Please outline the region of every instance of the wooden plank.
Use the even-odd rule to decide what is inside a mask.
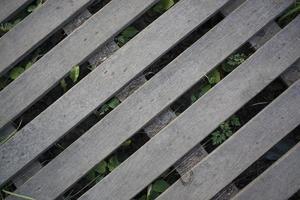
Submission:
[[[39,45],[49,37],[53,33],[60,28],[72,17],[77,14],[82,9],[88,6],[94,0],[78,0],[74,1],[56,0],[47,0],[42,6],[26,18],[10,31],[1,38],[0,39],[0,74],[5,72],[12,67],[27,55],[31,52]]]
[[[68,24],[63,27],[64,32],[68,35],[70,35],[75,29],[79,27],[93,15],[88,11],[90,10],[84,9],[83,11],[71,20],[72,21],[68,23]]]
[[[254,36],[249,40],[249,42],[252,46],[256,50],[266,43],[266,42],[282,29],[279,26],[275,21],[272,21],[267,25],[260,31]],[[288,86],[300,78],[300,60],[295,64],[293,65],[288,69],[281,75],[281,78]],[[226,16],[242,4],[246,0],[234,0],[228,4],[221,10],[222,14]]]
[[[149,81],[139,90],[134,93],[102,120],[94,126],[84,135],[71,145],[67,150],[63,152],[51,162],[38,174],[30,180],[23,187],[19,188],[18,192],[27,194],[38,199],[45,196],[54,197],[58,195],[109,154],[126,140],[143,127],[149,120],[153,118],[169,105],[185,91],[193,85],[203,76],[245,42],[278,13],[286,8],[292,1],[281,4],[277,7],[272,0],[270,0],[264,4],[257,3],[257,7],[261,8],[260,12],[265,13],[267,9],[271,11],[259,21],[255,15],[251,15],[252,10],[248,9],[250,4],[245,5],[243,8],[219,25],[208,34],[202,38],[189,49]],[[77,108],[75,103],[70,104],[74,99],[79,100],[78,106],[87,101],[87,105],[96,104],[91,102],[101,99],[97,93],[101,94],[103,85],[98,77],[102,78],[101,71],[97,72],[90,80],[85,82],[85,87],[78,88],[80,84],[76,86],[59,101],[56,104],[60,105],[54,110],[55,115],[45,115],[49,117],[34,123],[38,125],[27,126],[27,133],[34,138],[38,137],[43,134],[47,137],[52,137],[56,134],[61,133],[73,122],[66,119],[66,117],[77,112],[81,114],[86,111]],[[25,143],[26,138],[23,137],[5,147],[11,152],[18,146]],[[0,173],[9,169],[10,164],[6,164],[11,158],[6,158],[1,162],[0,169]],[[206,6],[199,4],[199,8],[206,9],[198,12],[205,15],[205,11],[208,11]],[[63,121],[56,120],[58,113],[66,116]],[[241,20],[237,23],[234,19],[238,16],[243,16],[246,21]],[[30,144],[27,148],[24,144],[24,152],[33,151]],[[20,152],[15,151],[15,155],[11,157],[18,157],[22,150],[21,148]],[[20,159],[13,161],[14,166],[20,163]],[[70,108],[69,115],[62,112]],[[89,91],[93,87],[93,94],[84,91]],[[30,127],[38,127],[30,132]],[[181,3],[186,3],[195,2],[189,0]],[[53,177],[49,179],[45,182],[45,177]],[[121,48],[113,57],[123,49]],[[219,51],[220,46],[224,48]],[[18,135],[20,137],[26,132]],[[39,143],[32,146],[40,145],[40,140]],[[192,9],[187,9],[190,13]],[[182,17],[184,12],[180,12]],[[23,141],[21,144],[17,141]]]
[[[243,189],[233,200],[242,200],[246,199],[253,200],[286,200],[295,193],[300,187],[300,152],[300,142],[296,146],[287,153],[279,160],[268,169],[256,179]],[[299,93],[300,88],[299,86],[298,91]]]
[[[113,38],[112,41],[109,41],[102,45],[100,49],[96,50],[90,57],[87,62],[94,68],[101,64],[105,60],[109,57],[116,51],[120,48],[119,47],[114,40]],[[66,34],[70,35],[74,30],[82,25],[85,21],[89,19],[92,15],[87,9],[85,9],[68,24],[63,28]]]
[[[79,64],[87,59],[89,55],[101,47],[105,43],[130,23],[158,0],[131,0],[127,1],[113,0],[91,18],[78,29],[66,38],[34,64],[34,65],[19,77],[0,92],[0,127],[12,120],[53,87],[62,78],[66,75],[73,66]],[[111,25],[113,22],[114,26]]]
[[[8,20],[20,10],[24,8],[32,2],[34,1],[32,0],[1,0],[0,13],[0,23]]]
[[[226,142],[209,155],[192,170],[194,175],[193,180],[189,185],[183,185],[178,181],[167,190],[159,199],[169,200],[195,199],[207,200],[213,197],[219,191],[250,166],[254,162],[292,130],[300,124],[300,80],[278,98],[243,127]],[[257,193],[257,197],[263,194],[273,191],[272,187],[262,188],[261,193]],[[277,180],[282,175],[278,174],[273,178],[273,185],[280,184]],[[246,195],[239,199],[261,199],[259,198],[250,198]],[[295,184],[293,187],[299,187],[299,184]],[[296,169],[296,176],[300,174]],[[273,200],[275,198],[265,198]],[[291,170],[295,169],[294,166]],[[282,192],[283,190],[277,191]]]
[[[236,69],[188,109],[130,157],[111,173],[91,189],[78,199],[92,200],[107,199],[130,199],[171,166],[188,151],[196,145],[215,129],[218,125],[229,117],[242,106],[257,94],[298,58],[299,58],[300,42],[294,39],[300,36],[300,16],[292,25],[288,27],[259,50],[238,68]],[[263,7],[263,4],[259,5],[259,1],[254,4],[252,0],[247,3]],[[106,146],[102,146],[102,151],[106,150]],[[250,8],[249,13],[253,13]]]
[[[0,151],[2,155],[0,162],[0,181],[4,182],[10,177],[35,158],[86,116],[102,103],[109,99],[111,96],[137,75],[185,36],[206,20],[210,16],[214,14],[219,8],[225,4],[228,0],[201,1],[195,0],[185,0],[180,2],[162,16],[114,54],[99,67],[93,71],[55,103],[26,126],[14,137],[6,143],[0,147]],[[52,190],[54,196],[59,193]],[[286,7],[285,3],[278,8]],[[140,0],[134,5],[140,5]],[[179,28],[178,24],[183,24]]]

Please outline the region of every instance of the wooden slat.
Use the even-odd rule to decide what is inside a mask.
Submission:
[[[196,145],[217,127],[220,123],[224,121],[248,101],[256,95],[282,72],[299,58],[300,41],[296,39],[300,36],[300,17],[295,21],[289,26],[270,41],[205,95],[201,98],[181,115],[124,162],[110,174],[95,186],[78,199],[85,199],[83,200],[116,199],[120,200],[130,199],[137,193],[144,188],[152,181],[166,170],[188,151]],[[263,7],[263,2],[261,5],[253,4],[252,0],[248,4]],[[297,104],[299,96],[294,95],[296,99],[293,104]],[[293,108],[297,114],[299,105]],[[294,122],[299,120],[296,115]],[[295,90],[295,94],[300,90]]]
[[[31,68],[26,71],[19,77],[0,92],[0,127],[1,127],[13,119],[27,108],[50,89],[62,78],[66,75],[73,66],[81,63],[92,53],[98,49],[127,25],[130,23],[158,0],[113,0],[91,18],[78,29],[66,38],[34,64]]]
[[[211,198],[224,187],[230,183],[241,173],[292,130],[299,125],[300,121],[300,92],[300,80],[294,86],[289,89],[243,127],[233,136],[216,150],[209,155],[192,170],[194,175],[193,180],[189,185],[184,185],[178,181],[167,190],[159,199],[169,200],[195,199],[207,200]],[[272,188],[266,189],[258,195],[261,195]],[[254,198],[240,198],[243,199],[256,199]],[[273,184],[277,184],[276,180]],[[270,200],[274,198],[266,198]]]
[[[254,49],[258,49],[259,48],[272,37],[282,29],[278,25],[274,20],[267,25],[253,37],[249,40],[250,45],[251,44]],[[288,69],[281,75],[281,78],[288,86],[300,78],[300,60],[295,64],[293,65]],[[246,0],[233,0],[228,4],[221,10],[222,14],[226,16],[227,15],[234,10],[244,2]]]
[[[124,46],[92,72],[55,103],[21,130],[9,141],[0,147],[0,151],[2,155],[0,162],[0,181],[4,182],[29,162],[37,156],[74,126],[100,104],[105,102],[108,99],[124,85],[136,76],[154,61],[199,25],[216,12],[219,8],[225,4],[229,0],[207,0],[203,1],[193,0],[183,0],[148,27],[131,41]],[[287,5],[281,5],[279,9]],[[183,24],[179,28],[178,24]],[[56,195],[53,189],[53,195]],[[135,4],[139,4],[140,0]]]
[[[252,200],[286,200],[295,193],[296,193],[300,186],[300,143],[299,143],[278,161],[274,164],[261,175],[240,192],[233,200],[245,200],[243,199]],[[299,94],[300,88],[299,86],[298,92]]]
[[[42,6],[33,13],[26,18],[10,31],[1,38],[0,39],[0,74],[5,72],[12,67],[23,58],[27,55],[46,39],[54,32],[60,28],[70,18],[76,14],[82,9],[86,7],[89,4],[93,2],[93,0],[78,0],[74,1],[58,0],[47,0]]]
[[[249,3],[235,14],[231,16],[201,39],[191,48],[181,55],[177,59],[155,76],[139,90],[129,97],[118,107],[92,128],[84,135],[45,167],[41,172],[34,177],[26,184],[17,191],[38,198],[45,196],[53,197],[59,194],[109,154],[116,148],[141,128],[151,119],[157,115],[183,93],[198,81],[204,75],[241,45],[245,42],[278,13],[290,4],[292,1],[283,4],[279,7],[271,7],[275,4],[273,0],[269,0],[264,4],[257,4],[262,14],[269,10],[267,17],[257,20],[257,16],[251,15],[252,11],[248,9],[250,5]],[[78,89],[74,89],[72,93],[65,94],[69,96],[65,102],[61,101],[62,105],[58,107],[59,113],[55,109],[56,114],[61,113],[66,109],[70,108],[69,114],[80,113],[84,112],[69,103],[69,99],[75,99],[79,100],[79,104],[86,101],[90,101],[96,97],[95,101],[101,98],[96,95],[97,91],[101,92],[101,85],[96,82],[102,79],[91,79],[86,84],[85,88],[100,85],[94,88],[93,94],[89,94],[77,93]],[[36,131],[39,134],[45,134],[49,137],[60,132],[65,129],[61,125],[53,124],[58,122],[65,125],[67,121],[65,120],[61,122],[55,119],[55,114],[53,119],[46,118],[39,127],[47,126],[43,131]],[[233,20],[237,17],[245,19],[238,22]],[[56,177],[45,182],[45,177]],[[199,8],[203,8],[208,12],[207,7],[199,5]],[[10,167],[3,167],[0,171],[8,169]],[[87,89],[81,88],[80,91],[90,91]],[[30,133],[36,139],[35,132]],[[203,14],[206,12],[200,9],[199,12]],[[54,130],[50,127],[58,127],[60,128]],[[101,77],[99,73],[93,77]],[[215,3],[215,10],[219,7]],[[14,148],[16,145],[9,144]],[[0,163],[7,163],[6,160]],[[222,50],[218,51],[221,46]],[[32,150],[29,145],[28,149]],[[178,85],[174,83],[181,83]]]
[[[0,23],[10,19],[14,14],[28,5],[32,2],[34,1],[32,0],[1,0],[0,13]]]

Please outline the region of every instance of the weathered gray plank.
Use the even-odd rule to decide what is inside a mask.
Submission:
[[[192,170],[194,175],[193,180],[189,185],[183,185],[178,181],[167,190],[159,199],[169,200],[195,199],[207,200],[213,197],[219,191],[228,184],[267,151],[278,142],[287,134],[300,124],[300,81],[298,81],[265,109],[243,127],[233,136],[216,150],[209,155]],[[258,197],[268,192],[272,193],[274,190],[270,187],[261,188],[261,193],[252,195]],[[280,184],[277,180],[282,175],[278,174],[273,177],[277,181],[273,181],[273,185]],[[245,194],[242,199],[260,199],[258,198],[249,198]],[[293,187],[299,187],[299,184],[295,184]],[[295,171],[296,176],[300,174]],[[274,198],[265,198],[269,200]],[[287,168],[283,167],[282,170]],[[276,191],[281,192],[282,190]]]
[[[68,35],[70,35],[75,29],[79,27],[93,15],[86,9],[83,10],[83,11],[71,20],[68,24],[63,27],[64,32]]]
[[[96,50],[90,57],[87,62],[92,66],[92,69],[96,67],[106,60],[109,57],[116,51],[120,48],[119,47],[114,40],[113,38],[112,41],[109,41],[102,45],[100,49]],[[85,9],[78,15],[68,24],[63,28],[66,34],[70,35],[74,30],[82,25],[85,21],[89,19],[92,15],[87,9]]]
[[[260,31],[254,36],[249,40],[249,42],[252,46],[253,48],[258,49],[277,33],[282,29],[279,26],[275,21],[272,21],[267,25]],[[300,78],[300,59],[298,62],[287,69],[281,76],[281,78],[288,86]],[[222,14],[226,16],[242,4],[246,0],[232,0],[232,1],[221,9]]]
[[[17,191],[38,198],[49,196],[49,198],[59,194],[73,183],[95,165],[108,155],[128,138],[140,129],[151,119],[157,115],[183,93],[198,81],[204,75],[241,45],[245,42],[278,13],[290,4],[292,1],[275,5],[273,0],[269,0],[263,4],[256,5],[261,8],[259,12],[265,13],[267,9],[271,11],[263,18],[257,19],[248,8],[251,7],[249,3],[235,14],[220,24],[208,34],[201,39],[189,49],[154,77],[139,90],[134,93],[72,145],[51,162],[38,174]],[[66,98],[65,104],[61,99],[62,105],[56,108],[61,112],[57,112],[53,119],[45,118],[38,127],[47,127],[36,132],[40,135],[45,133],[48,138],[64,130],[63,126],[67,121],[57,121],[55,116],[70,107],[69,114],[74,114],[74,112],[83,113],[82,109],[73,108],[68,100],[78,99],[79,103],[87,101],[87,105],[91,105],[91,100],[96,101],[99,99],[97,92],[101,93],[101,88],[104,84],[98,84],[99,79],[94,78],[87,82],[85,88],[79,88],[78,84],[72,92],[65,95],[62,99]],[[76,91],[89,91],[90,86],[94,88],[93,94],[85,93],[79,93]],[[205,15],[208,7],[198,5],[206,11],[198,11]],[[246,20],[231,21],[238,16]],[[92,77],[101,77],[101,71],[96,74]],[[8,167],[3,167],[0,171],[7,170]],[[47,182],[44,181],[46,177],[54,177],[51,179],[47,178]],[[53,125],[58,122],[63,125]],[[189,2],[195,1],[183,1],[182,3]],[[80,100],[80,98],[86,98],[86,100]],[[7,164],[6,160],[1,163]],[[182,17],[184,12],[180,12]],[[222,46],[222,50],[217,51]],[[58,127],[55,131],[53,127]],[[16,145],[10,144],[14,148]],[[30,151],[32,147],[27,147]],[[121,48],[117,53],[123,50]],[[33,131],[31,135],[36,134]],[[22,139],[18,141],[23,141],[26,139]],[[29,152],[26,148],[25,152]]]
[[[78,0],[74,1],[68,0],[47,0],[42,6],[33,13],[27,17],[9,32],[0,38],[0,74],[3,73],[12,67],[33,50],[53,33],[57,30],[73,16],[77,14],[80,10],[84,8],[94,0]]]
[[[87,58],[92,53],[98,49],[116,34],[158,0],[113,0],[91,18],[79,28],[61,42],[38,61],[29,69],[19,77],[0,92],[0,127],[7,123],[13,119],[44,94],[56,84],[60,79],[66,75],[73,66],[79,64]]]
[[[184,0],[177,4],[133,39],[114,54],[80,82],[55,103],[42,113],[5,144],[0,147],[0,152],[2,156],[0,162],[0,181],[4,182],[11,176],[27,164],[63,135],[99,105],[107,100],[124,85],[132,79],[174,45],[181,39],[203,22],[229,0],[207,0],[203,1],[193,0]],[[46,186],[45,189],[47,189],[55,195],[59,193]],[[287,5],[282,5],[278,6],[280,10]],[[135,4],[140,5],[140,0]],[[112,144],[113,148],[118,147]],[[134,108],[137,105],[129,107]],[[72,175],[71,178],[77,178]],[[61,190],[63,186],[57,189]],[[182,24],[179,28],[178,24]],[[57,184],[52,186],[57,187]],[[108,152],[103,151],[104,154]]]
[[[202,140],[222,122],[258,93],[273,80],[284,70],[299,58],[300,41],[296,39],[300,36],[300,16],[292,25],[288,27],[269,42],[223,80],[176,119],[130,157],[111,173],[81,197],[79,199],[91,200],[108,199],[130,199],[143,188],[166,170],[188,151],[196,145]],[[263,7],[263,2],[260,6],[258,1],[254,4],[252,0],[247,3]],[[181,73],[187,68],[182,68]],[[299,97],[294,94],[298,101]],[[298,121],[299,117],[293,120]]]
[[[299,143],[285,155],[268,169],[239,193],[233,200],[245,200],[243,199],[252,200],[286,200],[295,193],[300,187],[300,152],[300,143]],[[300,86],[298,92],[298,94],[300,90]]]
[[[14,14],[28,5],[32,2],[34,1],[32,0],[1,0],[0,13],[0,23],[4,21],[9,20]]]

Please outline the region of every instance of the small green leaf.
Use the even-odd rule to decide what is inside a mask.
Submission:
[[[201,97],[202,96],[210,90],[212,86],[208,84],[206,85],[204,85],[201,89],[201,91],[199,95]]]
[[[0,31],[5,33],[9,31],[21,21],[21,19],[17,19],[13,22],[1,23],[0,26]]]
[[[73,83],[75,83],[77,81],[80,74],[80,68],[77,64],[76,66],[72,67],[72,69],[71,69],[69,77],[72,79]]]
[[[130,140],[125,141],[122,145],[122,146],[127,147],[131,145],[132,141]]]
[[[29,69],[33,64],[33,62],[28,62],[25,66],[25,70]]]
[[[228,139],[231,135],[232,137],[233,132],[231,130],[227,130],[229,131],[224,132],[225,135]]]
[[[96,175],[94,170],[90,170],[85,176],[85,178],[89,181],[93,181],[95,179]]]
[[[96,165],[94,169],[96,169],[94,170],[100,174],[104,174],[106,171],[107,166],[107,162],[105,161],[101,161],[100,163]]]
[[[9,77],[13,80],[17,79],[17,77],[18,77],[25,71],[24,68],[20,67],[16,67],[10,71]]]
[[[232,116],[230,119],[230,123],[232,126],[239,127],[241,126],[240,119],[236,116]]]
[[[247,57],[245,54],[241,53],[242,54],[236,53],[238,54],[234,54],[228,57],[228,59],[222,64],[222,68],[224,71],[229,73],[230,72],[234,70],[234,69],[245,61]]]
[[[124,45],[126,43],[132,38],[139,32],[135,27],[131,26],[129,27],[128,27],[122,32],[121,33],[117,38],[117,40],[120,46]]]
[[[214,70],[208,74],[208,80],[210,84],[214,84],[218,83],[221,79],[221,77],[220,72],[216,69]]]
[[[111,99],[107,104],[109,107],[113,109],[117,107],[120,103],[119,99],[115,97]]]
[[[105,105],[101,106],[100,111],[99,109],[100,115],[102,115],[109,111],[110,110],[108,105],[107,104],[103,104]]]
[[[165,180],[161,179],[160,179],[156,181],[152,184],[152,190],[156,192],[161,193],[165,191],[169,186],[169,185]]]
[[[154,11],[161,14],[162,13],[169,9],[170,8],[174,5],[174,0],[161,0],[160,2],[156,4],[153,8]]]
[[[30,14],[32,12],[38,8],[43,4],[43,1],[41,0],[37,0],[36,3],[27,7],[27,10]]]
[[[226,140],[226,136],[222,133],[220,131],[216,131],[212,133],[212,139],[211,137],[213,145],[217,145],[222,143],[222,142]]]
[[[60,86],[61,86],[64,92],[68,91],[67,90],[67,84],[65,80],[63,78],[60,82]]]
[[[108,164],[108,168],[110,172],[114,170],[120,163],[118,160],[117,156],[112,156],[109,160]]]
[[[132,38],[133,37],[139,32],[135,27],[131,26],[127,28],[122,32],[122,36],[124,36],[124,38]]]

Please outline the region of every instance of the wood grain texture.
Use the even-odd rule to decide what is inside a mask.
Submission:
[[[293,23],[271,40],[240,66],[224,79],[205,95],[172,122],[158,134],[136,152],[111,173],[82,196],[78,199],[85,200],[117,199],[120,200],[131,199],[140,191],[171,166],[187,152],[200,142],[210,133],[242,106],[257,94],[283,72],[287,68],[299,58],[300,42],[298,39],[300,35],[300,17]],[[297,86],[293,93],[295,100],[290,109],[295,111],[288,113],[296,113],[299,111],[297,103],[299,98],[299,91]],[[298,125],[299,116],[290,121]],[[173,196],[179,199],[187,199],[181,197],[179,191],[177,195]],[[282,125],[278,127],[291,127],[295,124],[288,124],[285,126]],[[247,2],[252,5],[255,5],[252,0]],[[261,9],[264,5],[258,5]]]
[[[83,9],[94,0],[47,0],[43,5],[30,15],[23,20],[15,27],[10,31],[2,37],[0,39],[0,74],[5,72],[15,65],[23,58],[30,53],[53,33],[57,30],[63,25],[72,17],[78,13],[82,9]]]
[[[50,163],[38,174],[17,191],[37,198],[44,196],[52,197],[59,194],[62,191],[108,155],[116,148],[145,125],[151,119],[157,115],[183,93],[198,81],[204,75],[241,45],[245,42],[278,13],[288,5],[284,4],[270,8],[270,5],[274,5],[272,0],[263,6],[259,4],[257,6],[262,8],[260,12],[265,12],[270,9],[270,13],[260,21],[252,14],[252,9],[248,10],[250,3],[210,32],[196,43],[188,50],[180,56],[168,66],[155,76],[139,90],[134,93],[101,121],[93,127],[84,135]],[[78,111],[78,115],[83,113],[82,109],[74,109],[70,103],[72,98],[79,100],[79,105],[83,102],[92,100],[97,102],[100,98],[95,95],[97,91],[101,92],[102,83],[98,85],[96,81],[100,79],[94,78],[82,83],[87,85],[79,90],[76,85],[73,92],[67,93],[62,101],[56,103],[59,105],[58,109],[63,110],[70,108],[69,113],[73,113]],[[55,115],[45,115],[44,124],[38,121],[34,123],[41,123],[40,127],[48,126],[42,131],[35,131],[39,134],[46,133],[47,138],[65,130],[66,120],[62,122],[55,120],[58,113],[55,108]],[[84,91],[93,86],[94,92],[91,94],[86,94],[78,93],[77,90]],[[237,22],[231,20],[238,16],[243,16],[244,20]],[[98,67],[99,72],[92,77],[100,77],[101,72]],[[44,181],[46,177],[54,177],[46,182]],[[199,12],[203,14],[201,11],[202,6],[199,6]],[[121,48],[115,55],[119,53],[123,50]],[[53,131],[53,127],[60,127]],[[215,4],[215,10],[219,6]],[[190,2],[194,2],[189,0],[184,2]],[[89,101],[87,105],[92,105]],[[48,117],[54,117],[52,120]],[[31,135],[36,134],[33,131]],[[13,147],[17,146],[10,144]]]
[[[0,128],[20,114],[48,91],[64,77],[74,65],[80,64],[84,61],[94,52],[100,48],[105,43],[140,15],[148,8],[159,0],[113,0],[98,12],[79,28],[61,42],[34,64],[31,68],[27,70],[19,77],[0,92]]]
[[[300,143],[288,152],[279,160],[268,169],[256,179],[243,189],[233,200],[245,200],[243,199],[252,200],[286,200],[296,192],[300,187],[300,152]],[[300,86],[297,91],[300,92]]]
[[[194,175],[193,180],[189,185],[182,185],[181,182],[177,182],[173,185],[158,199],[161,200],[182,200],[180,199],[194,200],[198,199],[205,200],[212,198],[215,194],[232,181],[241,173],[291,131],[300,124],[300,120],[300,80],[297,83],[285,92],[277,99],[268,106],[238,131],[228,140],[208,156],[195,167],[192,170]],[[261,189],[261,193],[256,195],[256,197],[272,191],[271,187]],[[277,181],[273,181],[274,186],[275,185],[280,183]],[[256,198],[242,198],[243,199],[251,200]],[[274,198],[265,198],[269,200]]]
[[[32,2],[34,1],[32,0],[1,0],[0,13],[0,23],[8,20],[12,17],[20,10],[24,8]]]
[[[185,0],[180,2],[167,12],[114,54],[88,75],[55,103],[22,129],[17,135],[0,147],[1,158],[0,161],[0,181],[4,182],[41,153],[73,127],[101,104],[107,100],[131,80],[138,75],[148,66],[152,63],[189,33],[202,23],[229,0],[200,1],[196,0]],[[70,180],[65,179],[66,185],[72,184],[73,179],[79,178],[82,174],[82,172],[77,176],[71,175]],[[52,192],[54,196],[58,194],[55,190],[45,185],[48,192]],[[60,190],[65,186],[58,187],[57,183],[52,186]],[[110,153],[110,147],[107,150],[103,151],[103,155]],[[108,142],[114,149],[118,146]],[[67,158],[72,160],[74,156]],[[133,104],[132,109],[137,107]],[[92,157],[90,156],[83,156],[86,158]],[[179,28],[178,24],[183,24]],[[125,115],[124,119],[128,119]],[[126,131],[126,126],[123,132]],[[60,177],[62,179],[65,175]]]

